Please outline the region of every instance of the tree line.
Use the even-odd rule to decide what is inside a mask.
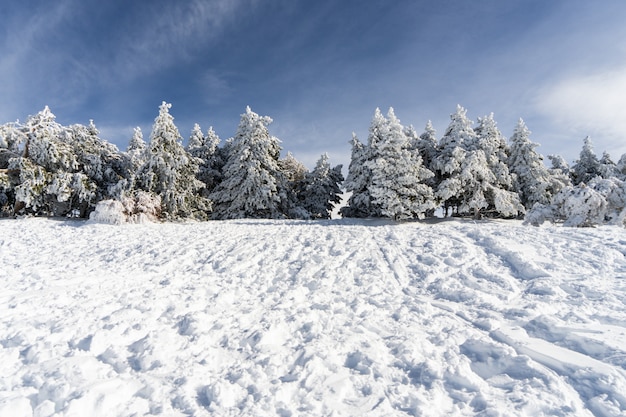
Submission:
[[[626,154],[615,164],[606,151],[600,159],[595,155],[590,138],[586,138],[579,158],[571,167],[559,155],[550,155],[551,167],[547,167],[523,120],[519,120],[509,141],[502,135],[492,114],[478,118],[475,128],[463,107],[458,105],[443,136],[438,139],[430,121],[419,135],[412,126],[403,126],[391,107],[385,116],[376,108],[365,143],[353,135],[351,160],[345,182],[341,165],[331,166],[325,153],[311,171],[289,153],[281,158],[281,141],[269,133],[270,117],[257,115],[248,107],[242,115],[235,135],[223,143],[211,127],[205,134],[196,123],[185,146],[170,111],[171,104],[162,102],[147,143],[140,128],[136,128],[125,152],[101,138],[92,120],[88,125],[61,126],[48,107],[21,123],[8,123],[0,126],[0,211],[3,216],[27,215],[80,217],[101,216],[115,222],[139,222],[145,220],[266,218],[325,219],[341,201],[342,186],[350,195],[346,206],[341,208],[342,217],[384,217],[399,220],[445,215],[481,217],[526,218],[530,224],[561,221],[576,226],[604,223],[624,224],[626,200]]]

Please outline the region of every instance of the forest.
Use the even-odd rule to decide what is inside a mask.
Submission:
[[[183,140],[170,112],[171,104],[162,102],[147,142],[137,127],[125,151],[101,138],[94,123],[62,126],[48,107],[28,118],[25,123],[13,122],[0,125],[0,217],[43,216],[93,218],[112,223],[194,219],[194,221],[249,218],[290,219],[327,219],[345,191],[350,197],[340,212],[343,217],[374,218],[379,217],[397,220],[420,219],[437,216],[460,216],[476,218],[524,218],[528,224],[539,225],[546,221],[561,222],[569,226],[590,226],[600,224],[624,225],[626,220],[626,153],[615,163],[606,151],[599,159],[588,136],[584,139],[579,158],[570,166],[561,156],[549,154],[550,168],[530,138],[531,132],[520,118],[509,140],[502,135],[492,114],[478,118],[476,124],[468,118],[466,109],[458,105],[443,136],[438,138],[430,121],[420,135],[411,125],[403,126],[391,107],[386,115],[376,108],[365,143],[353,135],[351,159],[345,180],[340,165],[332,166],[324,153],[310,171],[289,152],[282,156],[281,140],[270,134],[271,117],[257,115],[248,107],[242,115],[234,137],[222,142],[211,127],[204,133],[196,123],[187,141]]]

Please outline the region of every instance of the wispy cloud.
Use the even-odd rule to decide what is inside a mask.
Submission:
[[[200,50],[219,35],[224,25],[230,22],[241,8],[252,4],[251,0],[218,0],[210,1],[194,0],[182,2],[165,2],[147,3],[146,7],[133,12],[142,20],[141,24],[127,28],[127,32],[122,33],[118,31],[117,36],[118,52],[115,56],[110,69],[113,76],[127,78],[131,78],[161,69],[165,66],[173,66],[193,58]]]
[[[57,107],[70,108],[79,106],[100,90],[123,87],[124,83],[131,83],[136,80],[176,66],[184,66],[219,36],[224,26],[231,22],[240,10],[248,10],[254,6],[256,0],[194,0],[182,2],[157,1],[137,3],[115,2],[96,3],[73,0],[63,0],[55,2],[42,2],[33,8],[15,8],[10,16],[5,16],[4,37],[0,41],[0,76],[3,81],[0,85],[0,94],[3,98],[0,108],[0,117],[7,118],[28,108],[28,112],[38,111],[30,108],[36,96],[43,102],[38,105],[49,104]],[[218,79],[214,77],[211,86],[218,86]]]
[[[541,92],[537,100],[538,109],[549,117],[566,132],[583,137],[589,134],[596,144],[596,148],[609,151],[615,158],[626,152],[626,118],[623,113],[626,108],[626,65],[622,67],[587,75],[574,76],[561,81]]]

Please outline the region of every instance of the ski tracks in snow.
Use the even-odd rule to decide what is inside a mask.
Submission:
[[[104,225],[30,219],[18,222],[2,221],[0,284],[6,289],[0,296],[0,374],[0,416],[255,415],[301,416],[337,415],[510,415],[612,416],[625,414],[626,371],[626,236],[621,228],[574,230],[555,227],[531,228],[512,223],[456,221],[395,223],[381,220],[312,222],[278,221],[236,221],[115,227]]]

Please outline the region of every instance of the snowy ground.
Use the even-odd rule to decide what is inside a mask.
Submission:
[[[45,416],[326,416],[435,416],[454,415],[509,416],[617,416],[626,414],[626,230],[618,228],[572,229],[553,226],[526,227],[517,222],[442,221],[395,224],[384,221],[219,221],[178,225],[174,224],[113,226],[86,222],[27,219],[0,221],[0,417]]]

